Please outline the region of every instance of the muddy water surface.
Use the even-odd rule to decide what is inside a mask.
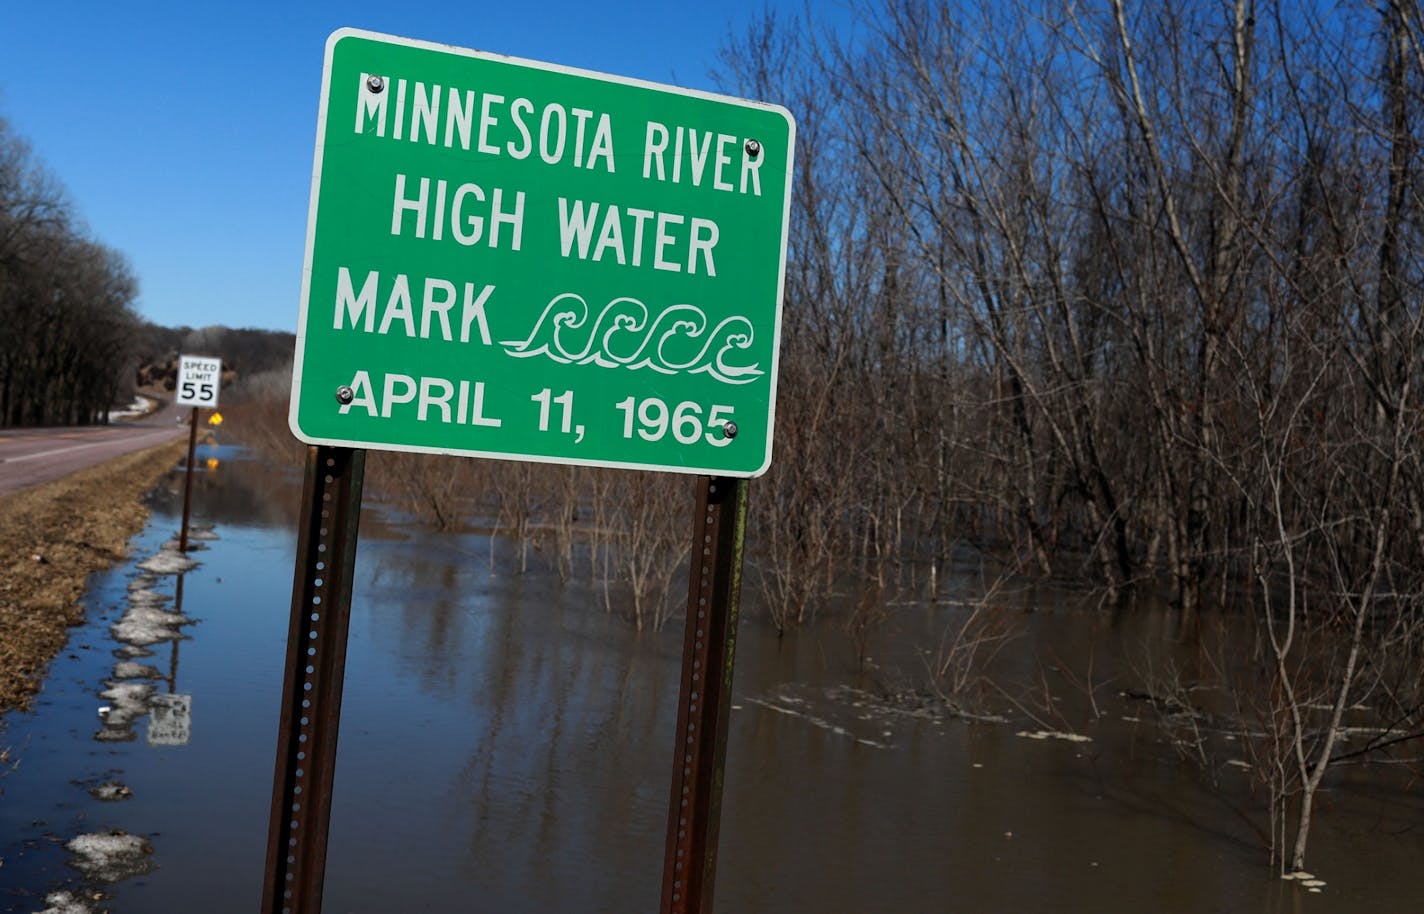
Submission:
[[[1332,792],[1312,842],[1313,871],[1328,883],[1318,895],[1272,876],[1246,783],[1209,785],[1159,740],[1143,709],[1106,684],[1136,644],[1171,640],[1175,619],[1153,608],[1114,621],[1059,593],[1018,593],[1020,637],[1003,654],[1003,676],[1044,683],[1041,703],[1022,692],[1004,725],[867,707],[857,687],[923,679],[924,662],[913,650],[963,609],[948,604],[899,604],[871,642],[878,678],[859,677],[851,644],[837,625],[817,626],[781,641],[751,618],[740,631],[716,899],[719,912],[1406,911],[1424,909],[1424,802],[1407,781],[1358,774]],[[401,525],[392,513],[368,510],[362,520],[325,896],[325,911],[626,912],[657,910],[681,631],[641,635],[602,609],[600,596],[542,571],[513,575],[485,536],[436,534]],[[198,483],[194,515],[216,534],[181,581],[185,639],[153,647],[154,692],[187,698],[187,732],[151,712],[135,720],[131,742],[96,741],[116,660],[110,626],[125,612],[134,565],[95,577],[86,598],[91,621],[75,632],[32,712],[9,717],[0,740],[20,761],[0,778],[0,911],[39,911],[52,890],[104,896],[95,908],[123,912],[253,912],[259,905],[300,482],[225,448]],[[80,871],[65,844],[77,835],[116,829],[143,837],[153,852],[112,883]],[[177,528],[181,478],[155,494],[153,521],[135,543],[135,560],[154,553]],[[88,789],[117,780],[132,796],[102,802]],[[1022,737],[1038,730],[1077,730],[1090,742]],[[167,574],[150,588],[177,598],[180,580]],[[1102,716],[1088,714],[1090,690]]]

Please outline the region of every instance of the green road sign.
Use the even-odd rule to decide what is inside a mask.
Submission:
[[[342,29],[327,42],[290,415],[292,432],[307,443],[739,476],[764,473],[771,456],[794,123],[781,107],[371,33]]]

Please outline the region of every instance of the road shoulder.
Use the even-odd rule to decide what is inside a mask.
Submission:
[[[182,457],[187,441],[179,439],[120,457],[51,482],[0,496],[0,714],[25,706],[42,685],[47,665],[67,641],[69,628],[83,621],[85,611],[79,602],[89,574],[110,567],[125,558],[128,540],[143,527],[148,515],[142,498]]]

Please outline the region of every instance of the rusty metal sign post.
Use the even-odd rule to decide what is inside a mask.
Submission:
[[[660,907],[662,914],[706,914],[711,913],[727,742],[749,484],[744,478],[711,477],[701,480],[697,510],[694,516],[681,682],[673,752],[673,769]]]
[[[191,407],[182,520],[179,548],[180,553],[187,553],[188,540],[192,482],[199,408],[217,408],[220,394],[222,362],[219,358],[194,355],[180,355],[176,379],[174,405]]]
[[[334,776],[365,454],[364,450],[322,446],[310,448],[306,472],[273,789],[262,905],[262,914],[320,914]],[[711,914],[732,687],[749,483],[743,478],[702,478],[693,524],[688,596],[660,908],[662,914]]]
[[[262,914],[318,914],[321,904],[350,613],[350,601],[362,492],[365,450],[317,445],[309,449],[299,533],[266,862]]]
[[[188,542],[192,485],[194,467],[197,424],[199,408],[195,406],[191,409],[189,425],[190,425],[185,472],[185,481],[179,549],[180,553],[186,553],[188,549]]]

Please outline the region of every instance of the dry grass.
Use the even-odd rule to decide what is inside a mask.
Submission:
[[[46,666],[67,641],[69,628],[83,621],[84,609],[78,602],[90,573],[110,567],[125,557],[127,541],[141,529],[148,516],[141,499],[181,457],[187,441],[179,440],[128,455],[50,483],[0,497],[0,712],[23,707],[42,684]]]

